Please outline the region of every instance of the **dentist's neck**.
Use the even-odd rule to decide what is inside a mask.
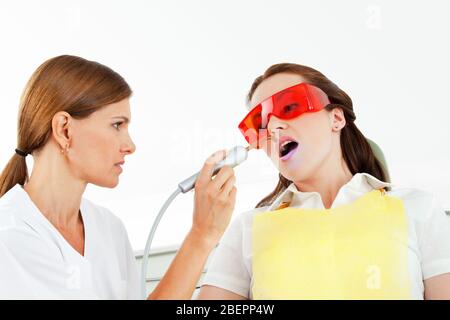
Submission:
[[[341,149],[339,143],[336,146],[337,153],[336,150],[330,153],[329,157],[325,158],[322,164],[320,165],[318,170],[308,180],[295,182],[294,183],[299,191],[306,192],[318,192],[320,195],[325,209],[329,209],[334,201],[341,187],[350,181],[353,176],[343,158]]]
[[[34,158],[34,164],[32,173],[28,182],[25,184],[24,189],[34,203],[46,218],[54,225],[58,228],[67,229],[71,229],[77,226],[80,222],[81,217],[79,213],[82,196],[87,184],[73,176],[69,168],[65,155],[60,153],[59,149],[55,145],[48,143]]]

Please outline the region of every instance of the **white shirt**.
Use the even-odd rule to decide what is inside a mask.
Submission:
[[[332,208],[345,204],[349,204],[368,192],[388,186],[392,188],[387,195],[401,199],[405,208],[408,226],[408,264],[412,294],[413,299],[423,299],[424,289],[423,280],[441,274],[450,272],[450,218],[446,214],[442,206],[432,194],[422,190],[407,188],[395,188],[393,184],[383,182],[367,173],[357,173],[339,191],[331,207]],[[225,289],[251,299],[252,295],[251,289],[253,284],[252,271],[252,229],[253,217],[260,212],[273,211],[283,202],[291,202],[290,207],[297,208],[314,208],[325,209],[320,194],[316,192],[304,192],[298,191],[295,185],[291,184],[270,206],[258,208],[241,214],[236,217],[226,231],[212,258],[202,285],[210,285]]]
[[[84,224],[85,240],[84,257],[77,252],[45,217],[34,204],[20,185],[16,185],[0,198],[0,299],[139,299],[139,279],[137,266],[131,246],[123,223],[107,209],[96,205],[83,198],[80,209]]]

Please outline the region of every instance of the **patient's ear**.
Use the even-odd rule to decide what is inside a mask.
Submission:
[[[344,112],[342,108],[337,107],[330,111],[330,119],[331,127],[332,131],[336,132],[340,130],[344,127],[345,127],[346,123]]]

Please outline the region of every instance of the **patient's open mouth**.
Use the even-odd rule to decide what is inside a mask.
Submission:
[[[282,160],[286,160],[290,158],[295,152],[297,149],[299,144],[295,140],[289,139],[282,139],[285,141],[281,142],[280,140],[279,149],[279,156]]]

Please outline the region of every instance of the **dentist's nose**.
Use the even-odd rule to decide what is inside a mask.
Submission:
[[[130,136],[129,136],[127,140],[128,141],[125,141],[121,148],[121,152],[128,154],[131,154],[135,152],[136,150],[136,146]]]

